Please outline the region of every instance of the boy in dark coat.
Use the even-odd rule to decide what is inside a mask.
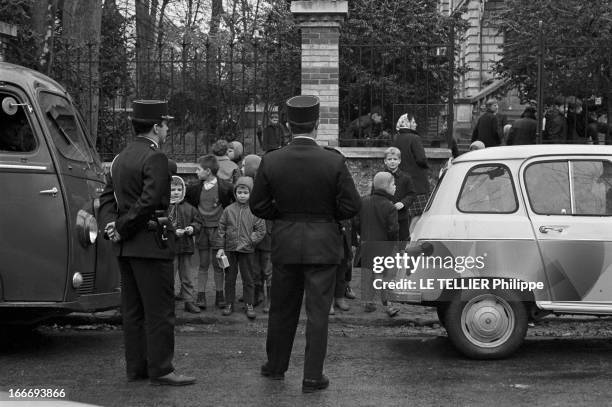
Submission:
[[[182,178],[174,175],[171,182],[171,193],[169,213],[168,217],[172,224],[176,238],[175,240],[176,266],[179,276],[181,285],[178,297],[185,300],[185,311],[192,313],[200,313],[200,309],[196,304],[196,291],[195,284],[197,276],[198,265],[195,261],[194,256],[195,246],[193,237],[199,234],[201,227],[201,219],[198,210],[188,203],[183,200],[185,195],[186,189],[185,184]]]
[[[379,242],[397,242],[399,238],[399,227],[397,210],[393,203],[396,190],[395,180],[392,174],[388,172],[379,172],[374,176],[372,194],[363,198],[360,212],[357,222],[360,232],[361,243],[363,248],[362,271],[362,289],[363,297],[366,302],[365,307],[365,312],[373,312],[376,308],[374,303],[373,278],[371,267],[373,254],[377,256],[390,255],[392,251],[388,245]],[[388,306],[387,310],[388,316],[395,316],[399,311],[397,307]],[[383,305],[387,305],[385,292],[381,293]]]
[[[399,166],[401,162],[401,151],[395,147],[389,147],[385,152],[385,157],[384,162],[386,171],[392,174],[395,180],[396,190],[393,197],[393,203],[398,213],[399,231],[399,240],[407,243],[410,239],[410,234],[409,230],[410,220],[408,209],[414,200],[416,195],[414,186],[411,177],[406,173],[400,170]]]

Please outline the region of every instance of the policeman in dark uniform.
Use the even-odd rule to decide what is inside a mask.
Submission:
[[[168,158],[160,149],[160,144],[166,140],[169,120],[167,102],[154,100],[139,100],[133,102],[133,112],[132,123],[137,137],[113,161],[105,189],[100,198],[100,215],[105,224],[105,234],[113,241],[120,266],[122,287],[122,311],[127,375],[129,381],[149,379],[152,385],[185,385],[194,383],[196,378],[175,374],[172,362],[174,351],[174,274],[173,269],[174,247],[173,234],[168,230],[163,218],[169,205],[171,177]]]
[[[272,257],[273,269],[271,299],[266,347],[268,360],[261,368],[261,374],[272,379],[283,379],[288,366],[303,297],[305,291],[307,319],[304,371],[302,392],[311,392],[327,388],[330,382],[323,374],[323,366],[327,348],[328,316],[334,293],[335,274],[343,254],[342,238],[338,221],[350,218],[357,214],[360,208],[360,197],[342,156],[337,150],[321,148],[316,142],[319,113],[319,99],[313,96],[296,96],[287,101],[288,122],[293,135],[293,141],[286,147],[268,152],[262,159],[250,200],[251,211],[257,216],[275,221],[272,231]]]

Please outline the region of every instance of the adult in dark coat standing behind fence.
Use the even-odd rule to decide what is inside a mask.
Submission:
[[[272,379],[283,379],[288,366],[300,312],[304,291],[306,295],[307,329],[302,392],[310,392],[326,388],[330,381],[322,374],[327,345],[329,311],[333,299],[335,275],[343,254],[342,238],[338,221],[351,218],[360,211],[360,198],[342,155],[336,151],[322,148],[316,142],[319,113],[319,99],[313,96],[296,96],[287,101],[289,127],[293,134],[293,141],[286,147],[268,152],[263,158],[256,178],[249,206],[255,215],[262,218],[274,220],[272,235],[272,255],[273,271],[270,310],[266,348],[268,361],[261,367],[261,374]]]
[[[515,121],[510,129],[507,141],[507,145],[519,145],[536,144],[537,128],[536,111],[534,107],[527,106],[521,116],[521,118]]]
[[[168,159],[159,148],[166,138],[168,129],[167,122],[171,117],[167,115],[168,107],[166,101],[134,100],[132,121],[137,137],[113,161],[106,186],[100,198],[100,215],[107,237],[114,242],[121,273],[121,299],[127,376],[129,381],[149,379],[153,385],[187,385],[195,382],[195,378],[176,374],[172,365],[174,350],[174,235],[158,220],[165,215],[170,203],[170,184],[171,176]]]
[[[479,140],[485,144],[485,147],[501,146],[501,141],[502,139],[500,131],[500,127],[497,114],[498,108],[498,103],[496,99],[490,99],[486,101],[486,112],[480,116],[473,131],[471,141],[472,142]]]

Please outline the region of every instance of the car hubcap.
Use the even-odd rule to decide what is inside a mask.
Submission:
[[[515,324],[515,318],[514,313],[509,303],[496,295],[486,294],[475,297],[468,302],[463,309],[461,317],[461,324],[463,332],[468,340],[475,345],[482,347],[496,347],[506,342],[514,330]]]

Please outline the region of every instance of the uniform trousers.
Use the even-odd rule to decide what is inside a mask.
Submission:
[[[175,308],[173,287],[174,279],[173,260],[147,259],[142,258],[118,257],[121,274],[121,289],[123,328],[126,362],[127,378],[148,376],[152,378],[161,377],[173,371]]]
[[[336,272],[338,265],[332,264],[319,265],[311,264],[274,264],[273,269],[271,292],[271,299],[266,347],[269,371],[277,373],[283,373],[287,371],[299,318],[302,302],[305,293],[305,306],[307,315],[306,334],[306,344],[304,362],[304,378],[317,380],[321,378],[327,346],[329,311],[333,298]]]

